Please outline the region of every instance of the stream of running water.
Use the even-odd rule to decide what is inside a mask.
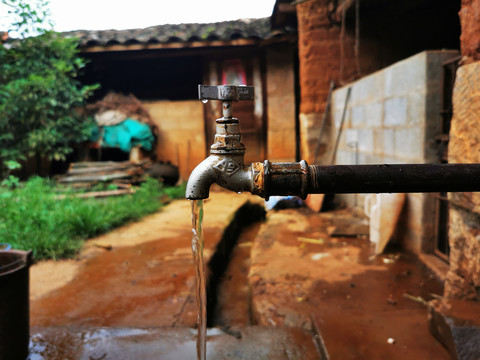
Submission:
[[[204,239],[202,224],[203,220],[203,200],[192,200],[191,204],[192,208],[192,251],[194,259],[195,277],[195,289],[197,309],[197,321],[198,331],[196,347],[197,351],[197,360],[206,360],[206,331],[207,327],[206,310],[206,292],[205,267],[203,255]]]

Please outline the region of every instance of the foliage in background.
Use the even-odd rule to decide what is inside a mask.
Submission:
[[[56,259],[74,256],[83,245],[84,240],[108,231],[129,221],[135,221],[148,214],[155,212],[163,205],[161,198],[167,194],[172,198],[184,196],[184,186],[170,188],[164,187],[157,180],[149,179],[138,188],[134,194],[130,195],[100,199],[91,198],[85,199],[70,197],[58,199],[55,189],[47,180],[35,177],[13,189],[6,187],[0,187],[0,242],[12,244],[12,248],[25,250],[32,249],[36,260],[45,259]]]
[[[21,166],[18,162],[14,161],[6,161],[5,160],[4,165],[6,169],[5,178],[0,182],[0,186],[4,186],[12,188],[16,187],[19,183],[19,178],[13,175],[10,175],[10,172],[20,168]]]
[[[60,160],[73,150],[72,145],[88,138],[91,123],[78,110],[97,86],[82,86],[76,77],[86,63],[79,55],[77,39],[63,37],[55,32],[47,31],[48,24],[46,8],[49,2],[45,0],[30,1],[22,0],[0,0],[2,4],[8,5],[14,17],[11,28],[23,37],[0,46],[0,177],[5,176],[5,161],[21,161],[30,156],[37,155]],[[32,33],[39,34],[38,36],[26,37]],[[37,4],[32,7],[29,3]]]
[[[50,15],[49,10],[49,0],[32,0],[28,1],[22,0],[1,0],[0,3],[4,8],[8,9],[7,14],[3,16],[1,27],[6,26],[11,36],[25,38],[29,36],[37,35],[52,29],[52,25],[49,19]],[[8,25],[4,23],[8,21]],[[3,27],[2,30],[6,30]]]

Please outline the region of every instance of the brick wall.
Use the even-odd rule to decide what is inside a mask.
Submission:
[[[355,37],[350,28],[346,28],[343,36],[340,25],[331,23],[328,18],[328,0],[312,0],[297,5],[299,64],[299,73],[301,94],[300,115],[300,127],[301,157],[309,162],[313,162],[317,145],[320,126],[327,99],[331,81],[335,82],[339,86],[360,77],[363,74],[368,74],[380,67],[378,54],[380,49],[374,41],[362,38],[362,50],[356,59],[354,49]],[[320,162],[325,163],[323,156],[328,151],[329,141],[323,141],[320,151]]]

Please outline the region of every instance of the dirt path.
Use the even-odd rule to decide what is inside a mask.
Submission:
[[[433,338],[428,329],[427,311],[424,305],[407,298],[403,294],[430,299],[431,293],[442,294],[441,283],[411,255],[395,253],[373,257],[373,250],[367,237],[340,237],[332,235],[331,230],[344,226],[356,225],[349,210],[316,214],[304,208],[268,212],[266,222],[248,229],[235,249],[219,292],[217,326],[232,326],[233,332],[248,331],[249,326],[260,326],[264,329],[286,328],[320,334],[332,359],[448,359],[448,352]],[[184,199],[172,203],[159,212],[137,223],[126,226],[88,242],[77,260],[39,263],[31,268],[31,324],[38,329],[52,329],[108,327],[112,329],[121,327],[178,329],[195,328],[196,314],[193,292],[194,277],[191,250],[190,203]],[[263,203],[258,197],[213,191],[205,206],[205,258],[209,259],[236,210],[247,201]],[[149,333],[141,341],[148,343]]]
[[[191,237],[190,202],[186,200],[177,200],[168,205],[160,211],[139,222],[128,225],[87,242],[78,259],[54,262],[50,261],[39,263],[31,267],[31,322],[33,326],[62,326],[66,325],[99,326],[173,326],[182,325],[194,327],[196,320],[192,293],[193,281],[193,264],[190,245]],[[247,201],[259,201],[248,195],[234,195],[214,190],[209,199],[205,201],[205,218],[204,222],[205,240],[204,255],[207,261],[235,210]]]

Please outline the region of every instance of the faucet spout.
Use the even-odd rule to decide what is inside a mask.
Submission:
[[[252,167],[246,167],[243,163],[243,154],[237,155],[225,156],[212,154],[199,164],[192,172],[188,180],[186,188],[186,198],[190,200],[196,200],[208,198],[211,185],[214,183],[226,189],[237,192],[247,191],[252,192],[253,186],[253,174]]]

